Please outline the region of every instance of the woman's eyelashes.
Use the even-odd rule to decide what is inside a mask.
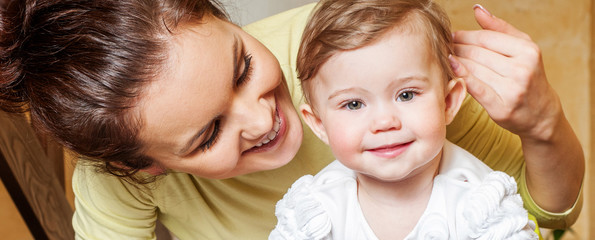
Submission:
[[[195,150],[193,150],[191,154],[195,153],[198,151],[204,152],[210,149],[217,142],[218,138],[221,133],[221,129],[220,127],[221,121],[220,119],[216,119],[213,123],[211,127],[210,133],[208,138],[201,143]]]
[[[249,54],[244,54],[244,67],[242,72],[239,76],[236,81],[236,87],[238,87],[242,85],[247,82],[250,78],[250,77],[252,70],[252,56]]]

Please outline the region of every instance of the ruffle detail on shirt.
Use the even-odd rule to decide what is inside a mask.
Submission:
[[[416,238],[426,240],[449,240],[449,231],[447,223],[447,219],[443,216],[437,213],[432,213],[428,215],[423,217],[417,225],[419,226],[419,230]]]
[[[512,177],[502,172],[494,171],[486,176],[483,182],[477,187],[469,193],[466,204],[462,213],[469,226],[469,238],[474,239],[491,240],[510,239],[514,240],[527,239],[538,239],[537,235],[534,231],[535,225],[529,221],[527,212],[523,207],[522,199],[517,192],[517,187],[516,183]]]
[[[277,216],[278,222],[275,228],[268,238],[271,240],[283,239],[308,240],[320,240],[331,239],[331,220],[319,201],[311,194],[310,188],[313,178],[311,175],[306,175],[296,181],[281,200],[277,203],[275,215]]]

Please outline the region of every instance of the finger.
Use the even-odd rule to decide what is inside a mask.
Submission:
[[[526,53],[528,50],[535,49],[534,43],[530,41],[510,35],[498,32],[487,30],[478,30],[474,31],[456,31],[453,40],[455,44],[462,44],[479,46],[506,56],[513,57]]]
[[[481,4],[477,4],[473,7],[476,20],[481,27],[486,30],[490,30],[499,32],[511,35],[516,37],[525,39],[526,40],[530,40],[529,35],[519,30],[507,22],[497,17],[492,14],[485,8]]]
[[[467,87],[467,91],[486,109],[494,109],[501,101],[498,95],[491,86],[480,80],[468,71],[465,65],[462,61],[466,61],[463,59],[461,59],[454,56],[449,56],[451,66],[456,76],[463,78]]]
[[[502,76],[512,76],[514,69],[511,63],[515,61],[508,57],[485,48],[479,47],[474,45],[454,44],[454,52],[456,56],[462,58],[469,59],[477,63],[486,67]]]
[[[518,85],[512,78],[508,78],[503,76],[480,64],[472,60],[458,57],[457,59],[465,68],[469,75],[473,76],[476,81],[480,81],[494,91],[498,95],[501,97],[511,91],[516,90],[512,88]]]

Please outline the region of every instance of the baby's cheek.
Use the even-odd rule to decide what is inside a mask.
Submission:
[[[353,157],[353,155],[357,153],[360,148],[359,144],[360,140],[357,136],[353,136],[345,133],[345,131],[340,131],[342,132],[329,135],[329,143],[334,155],[338,159],[347,160]]]

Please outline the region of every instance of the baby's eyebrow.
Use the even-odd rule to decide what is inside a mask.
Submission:
[[[332,98],[337,97],[337,96],[347,92],[351,92],[362,88],[352,87],[350,88],[342,89],[334,92],[331,94],[329,96],[327,100],[331,100]]]
[[[430,81],[430,80],[427,76],[423,75],[408,75],[410,76],[400,77],[397,78],[389,85],[402,84],[415,81],[427,82],[426,83]]]
[[[397,78],[396,81],[401,82],[408,82],[417,80],[418,81],[422,81],[426,82],[430,80],[429,79],[427,76],[417,75],[410,75],[412,76],[400,77],[402,78]]]

